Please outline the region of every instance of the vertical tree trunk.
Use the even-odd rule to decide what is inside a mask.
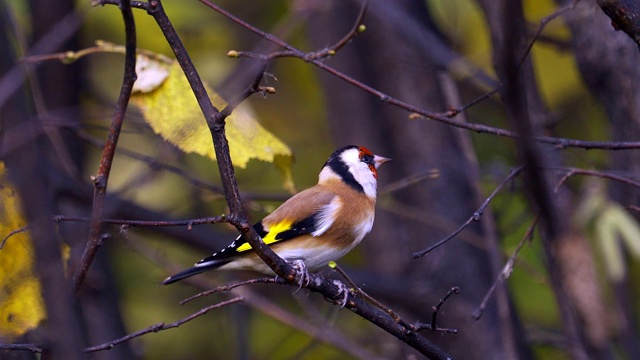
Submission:
[[[581,75],[589,90],[604,107],[611,125],[611,141],[637,141],[640,137],[640,53],[637,46],[631,38],[624,33],[613,28],[611,21],[594,2],[581,2],[571,11],[566,13],[565,20],[571,32],[571,43]],[[638,314],[632,305],[629,278],[625,277],[621,282],[615,284],[613,289],[615,305],[608,308],[615,314],[610,315],[620,327],[617,338],[629,358],[640,358],[640,345],[637,340],[640,335],[635,322],[628,319],[637,319]],[[640,172],[640,151],[618,151],[611,153],[611,169],[630,177]],[[608,184],[612,199],[622,205],[637,205],[640,200],[640,192],[636,188],[613,182]]]
[[[125,333],[119,311],[115,286],[104,258],[94,264],[94,277],[101,277],[93,284],[102,284],[80,294],[79,299],[73,299],[68,280],[64,278],[61,254],[62,242],[58,234],[62,232],[62,239],[70,246],[83,246],[88,234],[84,224],[62,224],[56,227],[51,220],[52,215],[61,213],[82,216],[91,210],[76,200],[76,194],[70,194],[64,190],[78,185],[70,184],[83,178],[84,150],[76,132],[81,123],[79,107],[80,81],[80,67],[77,63],[70,66],[56,61],[46,61],[31,67],[36,70],[25,76],[24,86],[5,105],[2,110],[2,150],[10,170],[20,191],[35,248],[36,268],[42,283],[47,312],[44,339],[31,339],[36,343],[43,341],[48,354],[55,358],[66,359],[81,358],[82,347],[118,338]],[[29,0],[31,38],[25,46],[30,56],[78,49],[77,43],[72,35],[79,27],[80,20],[74,12],[74,2],[69,0]],[[93,357],[97,359],[117,359],[134,357],[128,344]],[[15,67],[15,59],[8,58],[15,50],[7,48],[3,52],[2,74]],[[4,45],[15,44],[14,32],[6,31]],[[12,29],[8,23],[3,29]],[[24,142],[22,146],[13,146]]]

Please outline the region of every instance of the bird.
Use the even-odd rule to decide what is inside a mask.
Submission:
[[[328,159],[320,171],[317,184],[296,194],[283,203],[275,210],[253,226],[258,235],[283,259],[291,263],[301,264],[305,269],[315,271],[342,257],[358,245],[371,230],[374,222],[377,188],[378,168],[391,159],[376,155],[363,146],[348,145],[336,150]],[[209,270],[252,270],[266,274],[273,274],[273,270],[261,260],[242,236],[238,236],[231,244],[210,256],[198,261],[194,266],[167,278],[163,282],[164,286]]]

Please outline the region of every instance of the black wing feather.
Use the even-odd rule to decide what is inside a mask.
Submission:
[[[276,235],[275,238],[278,242],[289,240],[299,236],[312,233],[316,230],[317,218],[317,213],[293,224],[291,228],[281,232]],[[224,249],[198,262],[198,264],[208,262],[215,260],[227,259],[243,252],[239,252],[236,250],[248,242],[241,236],[238,236],[231,244]],[[254,224],[254,229],[262,239],[268,234],[261,222]]]
[[[162,284],[166,285],[183,279],[203,272],[207,270],[218,268],[232,261],[234,256],[244,252],[239,252],[236,250],[248,242],[242,236],[238,236],[230,245],[218,252],[197,262],[194,267],[187,269],[164,280]],[[279,242],[289,240],[299,236],[312,233],[316,230],[317,218],[317,213],[298,222],[294,223],[290,229],[278,233],[274,238]],[[261,221],[253,226],[255,230],[261,238],[265,237],[267,233]]]
[[[318,213],[313,214],[313,215],[293,224],[291,228],[287,230],[281,232],[276,235],[275,239],[280,241],[284,241],[295,238],[299,236],[312,233],[316,231],[317,219]]]

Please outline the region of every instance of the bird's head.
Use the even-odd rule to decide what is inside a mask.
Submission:
[[[391,160],[381,156],[375,155],[365,147],[350,145],[336,150],[329,158],[323,167],[319,177],[319,184],[325,183],[332,179],[339,179],[355,189],[364,193],[368,196],[374,198],[376,197],[377,178],[378,174],[377,169],[383,164]]]

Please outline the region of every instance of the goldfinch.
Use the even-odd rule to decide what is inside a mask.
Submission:
[[[318,184],[295,195],[289,199],[253,227],[265,243],[271,247],[280,257],[291,263],[303,262],[308,270],[316,270],[327,265],[329,261],[336,260],[352,250],[371,230],[374,220],[378,167],[391,159],[372,154],[366,147],[352,145],[338,149],[329,158],[320,172]],[[240,235],[229,246],[198,262],[193,267],[164,279],[163,284],[169,284],[211,269],[230,270],[252,270],[272,275],[272,271],[255,253],[246,241]]]

